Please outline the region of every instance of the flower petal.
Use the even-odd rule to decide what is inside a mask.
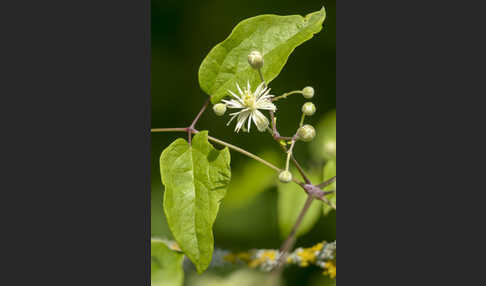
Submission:
[[[237,123],[235,129],[236,132],[240,132],[239,131],[245,122],[245,121],[248,117],[250,115],[251,111],[244,111],[240,113],[239,114],[237,119]]]
[[[250,127],[253,115],[253,113],[250,113],[248,120],[248,125],[247,130],[248,134],[250,131]]]
[[[243,109],[239,111],[232,113],[228,114],[231,116],[239,114],[242,112],[248,111],[249,109],[250,108],[246,108],[244,109]]]
[[[256,102],[256,107],[257,109],[270,110],[275,111],[276,109],[276,107],[270,100],[266,99],[260,99],[260,100]]]
[[[261,95],[262,95],[265,90],[264,86],[264,82],[263,82],[261,83],[260,84],[256,89],[254,93],[254,94],[257,100]]]
[[[237,113],[233,115],[226,125],[226,126],[230,125],[230,123],[234,120],[232,119],[236,118],[239,113]]]
[[[239,102],[235,100],[222,100],[222,102],[226,104],[228,108],[245,108],[245,106]]]
[[[272,89],[269,88],[265,90],[264,91],[262,95],[262,97],[269,95],[270,90]],[[273,95],[271,95],[269,96],[273,97]]]
[[[244,94],[239,85],[238,84],[237,82],[236,85],[238,91],[241,96],[245,95]]]
[[[265,131],[269,123],[268,119],[258,110],[254,110],[256,111],[253,111],[252,118],[259,131],[261,132]]]
[[[236,100],[237,98],[237,101],[241,103],[242,104],[243,104],[243,100],[237,95],[230,90],[227,91],[231,94],[229,95],[233,96]]]

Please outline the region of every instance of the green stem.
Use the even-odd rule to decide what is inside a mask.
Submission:
[[[291,146],[290,147],[288,151],[287,152],[287,157],[285,170],[287,171],[289,170],[289,166],[290,158],[292,155],[292,151],[295,144],[295,140],[292,140]]]
[[[302,127],[304,122],[304,120],[306,115],[303,113],[302,112],[301,120],[299,124],[299,127]]]
[[[300,90],[296,90],[294,91],[288,92],[276,97],[272,98],[272,102],[278,101],[278,100],[286,98],[291,95],[294,94],[302,94],[302,91]]]
[[[260,67],[258,70],[258,72],[261,80],[264,84],[265,89],[267,86],[266,82],[265,81]]]
[[[241,148],[231,144],[218,139],[210,136],[208,136],[208,139],[214,142],[227,147],[231,149],[247,156],[261,163],[262,163],[278,172],[281,172],[282,170],[265,160]]]

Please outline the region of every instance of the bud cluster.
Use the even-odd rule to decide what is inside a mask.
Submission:
[[[215,104],[212,109],[217,116],[223,116],[226,112],[227,108],[231,108],[242,109],[229,115],[233,116],[229,122],[237,117],[237,132],[241,126],[244,130],[243,124],[245,121],[245,117],[241,116],[242,112],[246,112],[251,111],[248,121],[248,126],[250,126],[250,121],[253,120],[260,131],[267,130],[267,126],[259,126],[258,122],[267,122],[268,126],[268,121],[261,112],[257,113],[258,109],[265,110],[269,110],[274,113],[276,109],[274,102],[281,99],[284,99],[293,94],[301,94],[306,99],[310,99],[314,97],[315,91],[312,86],[306,86],[301,90],[297,90],[285,93],[280,96],[268,95],[269,90],[262,78],[262,82],[258,88],[253,92],[250,88],[250,84],[248,81],[248,88],[241,90],[237,82],[238,95],[229,90],[228,92],[235,98],[230,100],[224,100],[220,103]],[[300,125],[296,133],[292,138],[291,142],[291,146],[287,152],[287,161],[285,169],[279,173],[278,178],[281,182],[286,183],[291,182],[293,178],[292,174],[289,170],[289,161],[292,155],[292,151],[294,144],[297,140],[305,142],[309,142],[313,140],[316,135],[316,131],[313,126],[304,123],[305,117],[314,115],[316,111],[316,105],[310,101],[304,103],[301,108],[302,114]],[[263,55],[260,51],[254,50],[248,54],[248,62],[251,67],[259,72],[261,77],[263,77],[261,70],[264,64],[264,59]]]

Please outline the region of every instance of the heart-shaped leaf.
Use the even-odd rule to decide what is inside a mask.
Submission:
[[[322,29],[322,24],[326,15],[324,7],[319,11],[309,14],[305,17],[298,15],[285,16],[271,15],[262,15],[246,19],[237,25],[227,39],[215,46],[204,59],[199,69],[199,82],[201,87],[211,98],[212,103],[217,103],[228,94],[227,89],[235,90],[235,82],[246,86],[247,80],[255,88],[260,82],[258,72],[252,69],[248,62],[248,54],[255,50],[263,54],[264,64],[261,70],[266,82],[271,82],[281,71],[289,56],[297,46],[310,39]]]
[[[208,142],[208,131],[202,131],[195,135],[191,145],[185,140],[180,138],[175,141],[163,151],[160,160],[160,165],[162,181],[165,187],[164,198],[164,209],[169,227],[175,239],[183,251],[194,264],[198,272],[202,273],[209,265],[212,257],[214,240],[212,231],[212,227],[218,213],[220,202],[224,198],[231,176],[230,165],[230,154],[228,148],[217,150]]]

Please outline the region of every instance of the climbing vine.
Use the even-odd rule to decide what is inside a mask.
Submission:
[[[219,267],[227,264],[244,265],[267,272],[280,273],[285,265],[308,266],[312,264],[322,268],[324,273],[333,279],[336,275],[336,243],[321,242],[311,247],[293,249],[296,238],[311,228],[313,223],[305,214],[320,212],[325,214],[336,208],[336,183],[335,146],[326,146],[324,151],[333,154],[324,167],[324,180],[319,180],[316,175],[305,171],[294,155],[295,145],[313,141],[319,131],[304,121],[318,111],[311,100],[318,93],[310,86],[276,95],[270,88],[271,81],[277,77],[294,49],[320,31],[326,15],[323,8],[304,17],[297,15],[288,16],[262,15],[244,20],[237,25],[227,39],[215,46],[204,59],[199,69],[199,85],[208,96],[201,109],[187,127],[153,128],[151,132],[184,132],[187,139],[179,138],[164,149],[160,157],[160,169],[164,192],[163,206],[168,225],[175,241],[152,239],[152,285],[156,285],[160,279],[167,280],[161,273],[169,273],[175,283],[163,285],[180,285],[183,278],[182,266],[185,256],[200,274],[219,261]],[[275,171],[275,176],[279,181],[280,208],[291,209],[282,216],[281,229],[286,238],[279,249],[257,249],[236,253],[214,248],[213,226],[231,180],[231,151],[238,152]],[[234,129],[235,137],[241,132],[254,133],[255,138],[266,134],[276,141],[275,147],[281,150],[285,164],[277,166],[243,148],[209,135],[209,131],[195,128],[210,104],[214,113],[227,121],[227,125]],[[279,107],[290,96],[301,96],[305,102],[300,106],[301,116],[292,134],[282,135],[278,129]],[[215,148],[210,142],[225,147],[221,149]],[[303,205],[301,209],[296,209],[296,205]],[[295,190],[291,185],[297,186],[300,190]]]

